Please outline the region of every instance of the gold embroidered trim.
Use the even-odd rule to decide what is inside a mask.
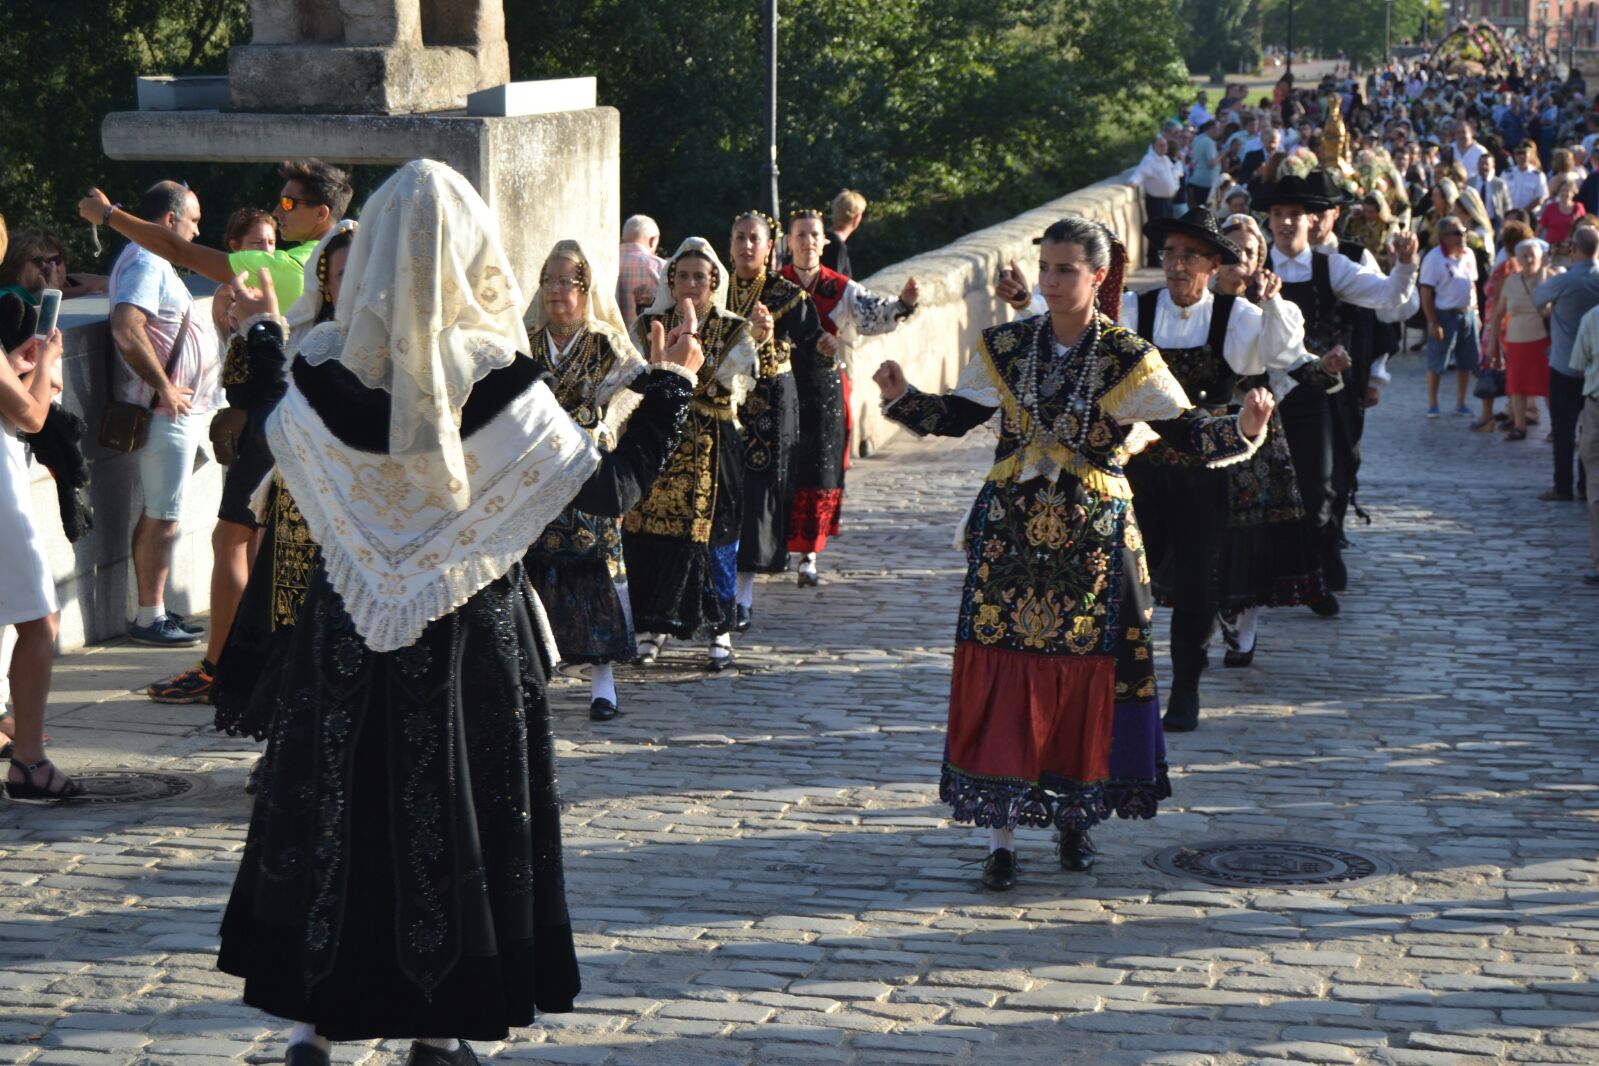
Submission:
[[[995,464],[984,480],[998,482],[1013,480],[1024,470],[1032,468],[1037,464],[1048,464],[1077,479],[1087,489],[1108,497],[1119,499],[1132,499],[1132,491],[1126,477],[1107,473],[1058,443],[1044,444],[1035,442],[1017,450]]]
[[[1128,400],[1130,396],[1155,376],[1168,369],[1157,349],[1151,348],[1146,352],[1135,366],[1113,387],[1099,398],[1099,403],[1102,410],[1114,417],[1115,410]]]

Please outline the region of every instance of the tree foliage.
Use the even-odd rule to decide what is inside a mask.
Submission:
[[[1188,83],[1168,0],[815,0],[783,6],[779,26],[779,147],[783,207],[823,206],[841,186],[860,188],[870,199],[872,224],[850,253],[861,273],[1005,218],[1095,179],[1137,157],[1157,117],[1170,111]],[[527,78],[598,74],[601,101],[622,111],[623,208],[652,214],[666,229],[666,244],[695,233],[722,244],[733,213],[762,203],[764,56],[761,5],[743,0],[705,0],[690,6],[634,0],[556,0],[540,5],[507,5],[514,77]]]
[[[784,206],[822,206],[843,185],[863,189],[874,205],[857,266],[869,269],[1005,218],[1095,179],[1135,159],[1157,118],[1171,111],[1188,83],[1178,43],[1183,36],[1170,0],[814,0],[784,5],[780,26],[780,157]],[[722,244],[732,214],[759,203],[764,155],[762,5],[748,0],[702,0],[689,6],[636,0],[515,0],[505,6],[514,78],[597,75],[601,102],[621,110],[623,207],[657,216],[671,240],[696,232]],[[0,209],[13,227],[51,223],[73,240],[80,269],[88,229],[75,221],[75,201],[91,184],[126,202],[157,178],[186,178],[202,195],[204,237],[212,242],[233,206],[267,203],[278,187],[269,167],[113,162],[102,153],[99,128],[107,112],[134,108],[136,75],[223,72],[228,45],[248,39],[248,0],[55,0],[48,9],[15,1],[0,3]],[[362,173],[357,195],[369,191],[376,174]]]
[[[13,229],[42,224],[61,231],[75,249],[74,267],[94,269],[87,257],[87,228],[76,221],[76,201],[92,186],[101,185],[114,200],[132,201],[143,188],[161,178],[185,179],[201,193],[205,235],[214,242],[229,210],[245,202],[262,204],[277,190],[269,168],[122,163],[105,158],[99,134],[105,114],[136,107],[135,77],[145,74],[223,73],[227,45],[248,35],[248,0],[57,0],[49,5],[0,2],[0,209]]]
[[[1421,37],[1424,13],[1428,13],[1428,25],[1435,38],[1445,27],[1444,7],[1440,0],[1392,0],[1392,11],[1388,12],[1389,0],[1294,0],[1294,21],[1293,42],[1295,49],[1308,47],[1324,55],[1342,54],[1355,63],[1367,67],[1380,63],[1384,54],[1385,32],[1394,44]],[[1288,0],[1267,0],[1262,25],[1263,42],[1270,45],[1283,46],[1287,43]],[[1391,18],[1391,24],[1385,27],[1385,18]]]
[[[1260,0],[1182,0],[1181,15],[1186,31],[1183,41],[1184,57],[1190,70],[1196,73],[1235,74],[1243,67],[1253,68],[1259,59]]]

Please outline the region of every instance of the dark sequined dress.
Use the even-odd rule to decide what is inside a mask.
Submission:
[[[533,1022],[536,1012],[569,1012],[580,984],[566,902],[546,677],[550,668],[539,634],[537,603],[520,564],[427,627],[418,642],[394,652],[374,653],[362,641],[316,560],[296,623],[269,651],[249,700],[265,709],[230,710],[270,728],[246,845],[223,921],[219,968],[245,979],[244,1002],[283,1018],[310,1022],[329,1040],[449,1036],[492,1041]],[[637,503],[678,441],[691,390],[687,380],[661,369],[645,376],[642,401],[622,438],[571,503],[590,513],[616,516]],[[350,447],[381,453],[386,447],[388,394],[366,389],[336,361],[313,367],[295,362],[293,379],[329,428]],[[467,437],[537,381],[537,365],[524,357],[478,382],[464,407],[462,429]],[[251,581],[270,580],[270,570],[259,566]]]

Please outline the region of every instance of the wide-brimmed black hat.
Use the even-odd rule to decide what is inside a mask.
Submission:
[[[1280,178],[1267,189],[1263,197],[1256,199],[1254,206],[1263,210],[1278,205],[1298,205],[1314,211],[1321,211],[1336,206],[1352,203],[1353,199],[1327,170],[1315,170],[1305,176],[1289,175]]]
[[[1205,208],[1195,208],[1178,218],[1159,218],[1151,220],[1143,226],[1143,235],[1158,249],[1169,234],[1181,234],[1198,239],[1212,246],[1225,264],[1236,265],[1242,262],[1242,252],[1232,241],[1222,234],[1212,213]]]

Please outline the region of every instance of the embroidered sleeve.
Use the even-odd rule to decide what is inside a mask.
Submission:
[[[1196,455],[1210,468],[1225,467],[1249,459],[1265,440],[1268,430],[1264,428],[1254,440],[1243,436],[1236,416],[1206,417],[1188,409],[1177,417],[1148,424],[1165,443],[1179,451]]]
[[[280,321],[264,319],[253,323],[251,327],[231,341],[224,371],[224,389],[230,406],[251,409],[276,399],[284,387],[286,364],[284,341],[285,332]]]
[[[737,339],[731,344],[717,368],[715,378],[730,393],[732,405],[735,410],[742,405],[747,394],[754,384],[757,364],[757,353],[754,343],[750,340],[747,330],[740,328]]]
[[[875,335],[893,332],[900,320],[910,313],[898,299],[877,295],[851,279],[847,284],[843,306],[849,307],[849,316],[856,331],[862,335]]]
[[[1140,422],[1152,422],[1175,418],[1192,406],[1182,388],[1157,351],[1152,347],[1123,379],[1100,399],[1101,408],[1121,425],[1130,425]]]
[[[999,388],[987,360],[979,353],[973,356],[963,368],[952,395],[987,407],[998,408],[1001,404]]]
[[[956,394],[941,395],[925,393],[912,386],[896,400],[885,404],[883,408],[884,415],[906,427],[919,436],[933,435],[958,437],[989,421],[997,407],[984,405]]]

